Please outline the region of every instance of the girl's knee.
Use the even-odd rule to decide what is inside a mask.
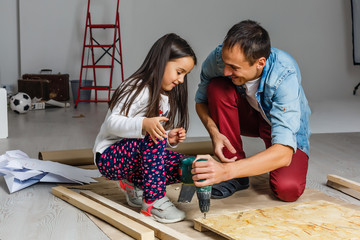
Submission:
[[[158,143],[159,144],[155,144],[155,143],[151,137],[150,134],[147,133],[144,138],[143,141],[143,147],[142,145],[143,150],[146,149],[165,149],[167,145],[167,141],[166,137],[164,140],[157,139]]]

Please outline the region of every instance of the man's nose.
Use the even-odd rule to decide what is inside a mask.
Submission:
[[[224,72],[224,76],[231,76],[232,75],[232,71],[230,67],[226,66],[225,65]]]

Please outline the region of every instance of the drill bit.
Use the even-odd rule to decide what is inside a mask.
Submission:
[[[206,219],[206,212],[204,212],[204,214],[203,218]]]

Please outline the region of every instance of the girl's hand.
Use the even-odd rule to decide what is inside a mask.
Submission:
[[[184,141],[186,138],[186,130],[183,128],[175,128],[177,129],[172,129],[168,134],[168,140],[170,144],[177,144]]]
[[[168,121],[169,119],[165,117],[154,117],[152,118],[144,118],[142,125],[142,129],[146,131],[150,135],[151,139],[156,143],[154,144],[158,144],[157,138],[158,139],[163,140],[167,137],[166,132],[161,123],[159,122],[164,121]]]

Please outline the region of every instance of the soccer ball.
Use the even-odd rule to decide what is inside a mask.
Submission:
[[[28,112],[31,108],[31,99],[29,95],[25,93],[21,92],[18,93],[10,97],[10,108],[15,112],[19,114]]]

